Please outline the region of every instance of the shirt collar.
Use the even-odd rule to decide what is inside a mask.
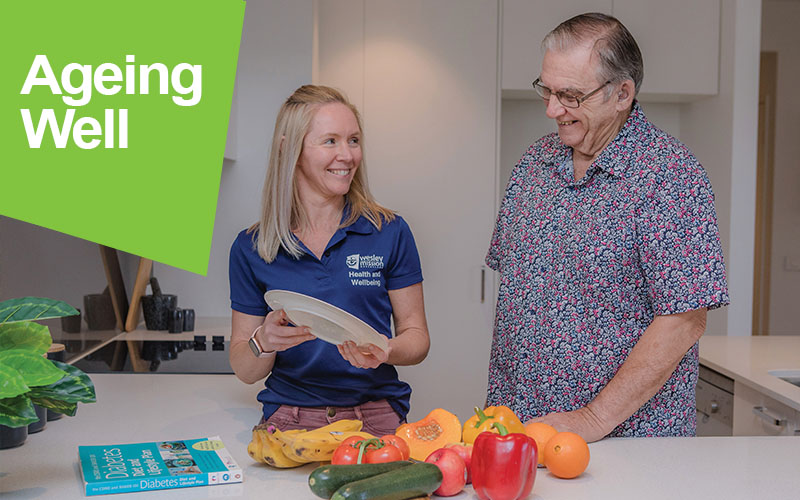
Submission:
[[[371,234],[374,227],[370,221],[361,214],[354,222],[347,226],[339,229],[348,233],[367,234]],[[342,213],[342,217],[340,221],[340,225],[344,223],[350,216],[351,212],[351,206],[348,202],[344,208]]]
[[[646,124],[647,120],[638,101],[634,100],[632,109],[624,125],[615,138],[608,144],[591,165],[589,169],[596,168],[614,176],[620,177],[624,175],[632,157],[632,152],[637,146],[637,141],[632,139],[632,135]],[[559,167],[571,158],[572,149],[559,140],[555,148],[545,151],[542,157],[542,161]]]
[[[367,218],[362,215],[358,219],[348,226],[343,228],[347,233],[368,234],[372,233],[374,229],[373,225]],[[344,216],[341,222],[344,222],[345,218]]]

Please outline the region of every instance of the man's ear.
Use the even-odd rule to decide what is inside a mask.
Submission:
[[[624,110],[629,109],[635,96],[635,85],[633,81],[629,79],[625,79],[622,83],[617,93],[617,109],[621,111]]]

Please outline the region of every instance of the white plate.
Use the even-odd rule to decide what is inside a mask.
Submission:
[[[339,345],[349,340],[360,346],[371,343],[384,351],[388,350],[388,339],[362,320],[339,308],[321,300],[299,293],[283,290],[272,290],[265,293],[264,298],[271,309],[276,310],[284,309],[291,323],[297,326],[304,326],[309,327],[313,335],[330,343]]]

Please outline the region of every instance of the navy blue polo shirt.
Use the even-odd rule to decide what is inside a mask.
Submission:
[[[288,290],[312,296],[336,306],[360,318],[380,333],[391,338],[391,305],[387,290],[401,289],[422,281],[421,265],[412,233],[406,222],[398,215],[379,230],[362,216],[349,226],[336,230],[320,260],[301,243],[304,254],[297,260],[281,249],[272,263],[267,263],[258,255],[254,239],[257,233],[240,232],[231,248],[229,273],[232,309],[249,315],[264,316],[269,310],[263,296],[269,290]],[[278,353],[271,373],[258,397],[263,404],[264,417],[268,418],[281,404],[306,407],[325,406],[353,406],[386,398],[403,419],[409,411],[410,385],[399,381],[395,366],[383,364],[374,369],[359,369],[343,359],[334,345],[319,339],[315,339]]]

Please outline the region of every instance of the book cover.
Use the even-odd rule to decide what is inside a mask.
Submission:
[[[128,444],[92,446],[79,446],[79,459],[87,496],[105,494],[242,482],[242,471],[218,436],[208,438]]]

